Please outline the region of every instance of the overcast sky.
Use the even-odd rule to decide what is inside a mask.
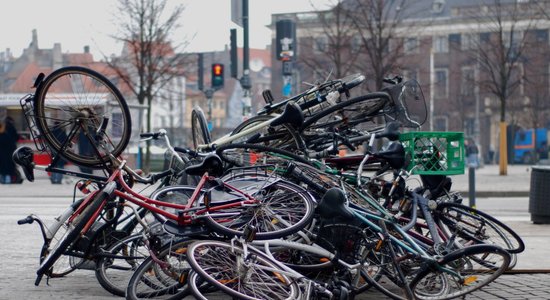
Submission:
[[[15,57],[19,56],[24,48],[28,47],[32,37],[32,30],[36,29],[38,33],[39,48],[52,48],[54,43],[61,43],[63,52],[81,52],[85,45],[89,45],[96,59],[100,59],[102,52],[108,55],[114,53],[118,54],[121,49],[109,35],[115,31],[113,14],[116,6],[116,0],[16,0],[2,3],[2,15],[0,19],[0,53],[9,48]],[[181,36],[189,38],[194,37],[187,51],[201,51],[222,50],[225,44],[229,44],[229,28],[238,28],[231,20],[230,0],[169,0],[169,4],[183,3],[186,8],[183,14]],[[255,48],[263,48],[270,43],[270,31],[264,26],[270,23],[272,13],[312,11],[311,0],[249,0],[250,20],[250,47]],[[324,8],[330,0],[313,0],[315,7]],[[242,30],[238,30],[239,45],[242,46]]]

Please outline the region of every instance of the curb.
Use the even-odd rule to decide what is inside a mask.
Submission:
[[[504,198],[515,197],[529,197],[530,195],[530,191],[476,191],[475,194],[476,197],[500,197]],[[469,191],[459,191],[460,194],[465,198],[467,198],[469,194]]]

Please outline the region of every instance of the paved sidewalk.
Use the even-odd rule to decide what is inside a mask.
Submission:
[[[529,165],[509,165],[507,169],[507,175],[499,175],[499,165],[486,165],[475,170],[475,188],[477,197],[525,197],[529,196],[531,172],[533,167]],[[463,196],[467,196],[470,188],[469,181],[469,169],[465,169],[465,173],[460,175],[455,175],[451,176],[453,180],[453,190],[461,191]]]
[[[79,270],[63,279],[51,280],[49,287],[44,281],[38,288],[33,285],[35,272],[38,265],[38,255],[41,243],[39,229],[34,225],[17,226],[16,221],[32,212],[39,214],[47,219],[53,217],[71,202],[75,185],[67,183],[53,186],[44,174],[37,173],[37,180],[32,183],[27,181],[19,185],[0,185],[0,239],[2,243],[0,250],[0,264],[2,272],[0,279],[0,300],[23,299],[118,299],[101,288],[95,279],[94,272]],[[476,182],[479,208],[502,220],[517,232],[524,240],[527,249],[518,256],[518,264],[515,270],[521,273],[504,275],[487,287],[468,296],[464,299],[550,299],[550,265],[548,245],[550,241],[550,225],[536,225],[530,221],[527,207],[531,168],[527,166],[509,166],[507,176],[498,176],[498,166],[486,166],[476,170]],[[463,195],[467,197],[468,178],[466,174],[453,176],[455,190],[463,191]],[[388,299],[376,291],[369,291],[356,299]],[[510,197],[508,193],[515,191],[523,192],[524,196]],[[508,195],[495,197],[483,198],[479,196],[482,192],[491,195]],[[227,299],[222,295],[212,299]],[[148,189],[143,193],[148,194],[154,189]],[[82,195],[77,191],[77,198]]]

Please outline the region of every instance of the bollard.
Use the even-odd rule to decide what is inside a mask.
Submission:
[[[471,166],[467,169],[469,169],[468,176],[469,174],[469,205],[474,208],[476,207],[475,190],[475,167],[471,167]]]

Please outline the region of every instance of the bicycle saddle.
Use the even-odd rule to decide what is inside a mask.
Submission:
[[[217,177],[222,175],[224,170],[223,167],[223,163],[221,159],[217,154],[211,153],[206,156],[199,164],[190,166],[185,169],[185,171],[188,175],[201,176],[206,172],[211,176]]]
[[[375,153],[375,157],[379,158],[385,161],[389,164],[392,169],[397,170],[402,169],[405,165],[405,150],[402,144],[398,142],[393,142],[395,143],[390,144],[386,150]]]
[[[15,163],[21,166],[26,177],[28,181],[33,182],[34,180],[34,171],[33,173],[34,165],[34,158],[33,151],[30,147],[24,146],[20,146],[22,147],[17,148],[12,155],[12,158]]]
[[[304,116],[302,110],[299,105],[294,102],[288,102],[282,114],[276,118],[271,122],[270,126],[275,127],[287,123],[293,126],[293,127],[297,127],[301,126],[304,120]]]
[[[322,218],[333,218],[338,216],[348,218],[353,218],[354,214],[346,205],[346,197],[344,193],[341,189],[337,188],[330,188],[325,194],[320,201],[316,209]]]

